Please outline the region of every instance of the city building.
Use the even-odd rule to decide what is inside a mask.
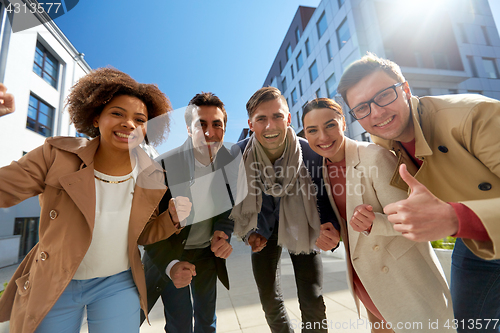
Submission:
[[[81,77],[92,70],[83,58],[83,54],[77,51],[71,43],[45,12],[30,14],[32,20],[38,20],[39,24],[23,31],[13,32],[11,22],[16,19],[16,15],[0,2],[0,80],[16,98],[16,111],[12,114],[0,118],[0,142],[2,154],[0,156],[0,167],[7,165],[23,156],[27,152],[43,144],[47,137],[60,135],[67,136],[78,136],[70,121],[64,105],[70,88]],[[20,258],[24,257],[31,248],[38,240],[38,224],[40,213],[38,198],[34,197],[10,208],[0,210],[0,267],[17,263]]]
[[[500,100],[500,38],[487,0],[322,0],[316,8],[299,6],[263,85],[278,87],[287,100],[292,116],[292,125],[298,134],[303,136],[301,118],[303,106],[314,97],[330,97],[342,103],[336,88],[344,69],[354,61],[359,59],[369,51],[381,57],[389,58],[400,65],[414,95],[420,96],[465,93],[477,93]],[[357,122],[353,121],[350,115],[345,115],[348,128],[346,135],[356,140],[369,141],[369,136]]]

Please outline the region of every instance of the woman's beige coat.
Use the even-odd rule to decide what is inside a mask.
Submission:
[[[91,243],[95,217],[95,205],[94,156],[99,144],[99,138],[91,140],[65,137],[48,138],[43,146],[34,149],[18,161],[0,169],[0,207],[12,206],[32,196],[39,195],[41,209],[39,228],[39,242],[29,253],[16,271],[0,300],[0,321],[10,321],[10,333],[30,333],[34,331],[61,295],[77,270]],[[166,191],[161,168],[150,159],[141,149],[135,149],[139,165],[139,173],[135,187],[130,218],[129,225],[129,236],[128,252],[133,278],[138,289],[142,309],[147,312],[145,277],[137,244],[148,244],[167,238],[177,230],[166,212],[157,217],[157,206]]]
[[[443,326],[448,319],[452,326],[453,313],[450,293],[441,267],[436,256],[429,243],[417,243],[407,239],[393,229],[392,225],[383,213],[383,206],[407,198],[407,192],[389,185],[397,160],[391,152],[377,145],[361,143],[345,138],[346,184],[346,208],[347,222],[340,217],[331,192],[339,193],[339,187],[331,188],[328,175],[328,170],[324,162],[323,174],[331,204],[341,225],[341,233],[346,250],[347,270],[349,285],[359,312],[359,299],[353,292],[352,268],[354,268],[372,300],[386,321],[391,323],[395,332],[436,332],[449,331]],[[356,206],[367,203],[372,206],[376,216],[370,234],[366,236],[353,230],[348,222],[351,218]],[[429,323],[438,320],[439,330],[429,329]],[[397,329],[398,322],[407,325],[412,324],[412,329]],[[417,330],[413,323],[421,323],[422,327]]]

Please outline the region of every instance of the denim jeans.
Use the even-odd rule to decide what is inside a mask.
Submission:
[[[465,245],[461,239],[457,239],[452,257],[451,282],[450,288],[453,302],[454,313],[457,320],[458,332],[500,332],[500,260],[483,260],[472,253]],[[489,320],[494,320],[489,323],[488,328],[485,327]]]
[[[260,252],[252,253],[252,265],[254,277],[256,282],[263,310],[264,310],[266,319],[270,328],[272,333],[293,333],[294,331],[286,310],[280,284],[280,260],[282,249],[277,243],[277,232],[274,231],[266,245]],[[326,317],[326,308],[323,300],[322,291],[322,284],[323,280],[322,271],[322,262],[320,254],[313,253],[306,255],[303,254],[299,255],[290,254],[293,266],[300,308],[302,316],[302,324],[306,327],[316,327],[316,329],[303,329],[302,332],[327,332],[327,329],[320,329],[321,323]]]
[[[164,306],[165,319],[166,319],[165,331],[169,333],[207,333],[216,332],[216,291],[217,275],[215,263],[215,257],[209,246],[201,249],[184,250],[181,260],[190,262],[195,265],[196,273],[190,285],[181,289],[177,289],[171,281],[163,291],[161,295]],[[194,316],[194,332],[193,329],[193,314]],[[191,303],[191,295],[193,299]]]
[[[139,294],[133,280],[131,270],[129,270],[107,277],[84,280],[72,280],[63,293],[35,331],[37,333],[78,333],[82,324],[84,308],[87,307],[87,314],[88,328],[90,333],[125,333],[139,332],[140,314]]]

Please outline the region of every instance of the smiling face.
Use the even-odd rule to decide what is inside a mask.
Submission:
[[[201,106],[195,106],[193,109],[192,125],[187,127],[189,136],[191,137],[194,149],[195,158],[204,165],[208,165],[213,159],[222,145],[225,131],[224,124],[224,114],[217,106],[208,106],[205,105]]]
[[[253,131],[256,138],[262,146],[270,160],[272,161],[281,156],[284,150],[287,129],[291,122],[291,116],[281,99],[275,99],[261,103],[255,110],[248,121],[250,130]]]
[[[410,112],[409,99],[411,95],[409,87],[406,83],[396,89],[398,97],[394,102],[384,107],[380,107],[373,103],[371,105],[371,114],[359,121],[360,125],[368,132],[373,135],[386,139],[390,139],[404,142],[408,142],[414,139],[414,131],[413,124]],[[361,79],[358,83],[347,90],[346,95],[349,106],[352,108],[371,99],[379,92],[399,82],[382,71],[377,71]]]
[[[322,108],[318,109],[313,109],[306,114],[303,121],[305,136],[311,148],[318,154],[329,159],[332,162],[338,162],[343,160],[345,155],[345,140],[344,133],[346,126],[344,119],[338,112],[328,108]]]
[[[100,149],[110,149],[115,151],[126,152],[138,146],[143,140],[147,132],[147,128],[146,124],[148,119],[148,113],[147,108],[141,100],[135,97],[126,95],[121,95],[113,98],[107,103],[100,115],[94,119],[94,126],[99,129],[100,137]]]

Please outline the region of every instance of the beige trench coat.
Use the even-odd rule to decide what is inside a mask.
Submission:
[[[443,326],[448,319],[451,326],[454,317],[450,293],[441,267],[433,250],[428,242],[420,243],[410,241],[394,230],[383,211],[383,207],[390,203],[407,198],[407,192],[389,185],[397,160],[390,151],[373,144],[360,143],[346,138],[345,150],[346,172],[346,214],[349,222],[356,206],[367,203],[372,206],[376,216],[370,234],[366,236],[353,230],[349,223],[342,219],[335,204],[331,191],[340,192],[338,187],[331,188],[327,168],[324,161],[324,179],[330,200],[341,226],[341,233],[346,251],[347,271],[349,286],[359,312],[360,301],[353,291],[353,268],[355,269],[363,285],[385,320],[391,323],[395,332],[437,332],[429,327],[429,322],[439,321],[439,332],[448,331]],[[405,323],[422,323],[421,329],[404,329]],[[403,330],[396,327],[400,322]]]
[[[39,228],[39,241],[22,262],[12,278],[0,300],[0,321],[10,321],[10,333],[30,333],[34,331],[61,295],[77,270],[90,245],[94,226],[95,208],[94,156],[99,144],[99,137],[92,140],[66,137],[48,138],[43,145],[33,150],[16,162],[0,169],[0,207],[12,206],[32,196],[39,195],[41,209]],[[174,226],[167,211],[157,217],[157,207],[166,190],[161,169],[140,149],[136,149],[139,166],[139,175],[135,186],[129,225],[129,235],[128,254],[134,281],[139,291],[141,308],[147,313],[146,284],[138,244],[148,244],[167,238],[177,230]]]
[[[424,162],[418,170],[398,141],[386,140],[373,136],[374,142],[394,151],[399,159],[398,165],[404,163],[408,166],[408,170],[437,197],[446,202],[460,202],[472,209],[481,220],[491,240],[487,242],[463,239],[464,243],[478,256],[485,259],[500,259],[500,102],[480,95],[450,95],[419,98],[411,97],[411,106],[415,135],[416,157]],[[396,168],[391,184],[407,189]]]

